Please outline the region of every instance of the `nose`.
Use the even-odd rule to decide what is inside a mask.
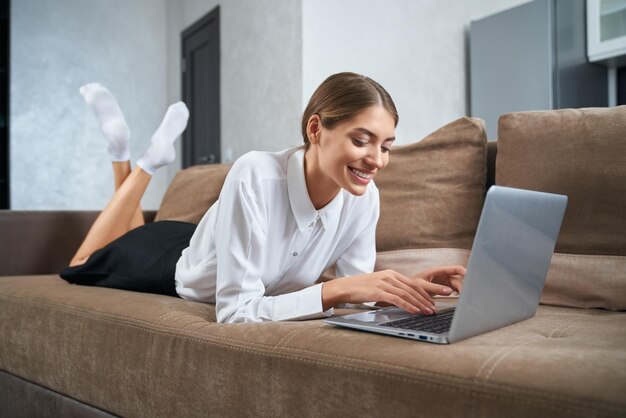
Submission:
[[[367,156],[367,164],[374,168],[379,170],[385,167],[384,155],[380,147],[371,147],[370,151]]]

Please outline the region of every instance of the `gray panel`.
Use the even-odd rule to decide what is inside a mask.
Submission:
[[[572,108],[608,106],[608,79],[607,68],[601,65],[588,63],[586,49],[586,0],[556,0],[555,5],[556,37],[556,76],[554,108]]]
[[[471,115],[486,120],[488,139],[497,139],[497,121],[499,116],[505,113],[516,111],[547,109],[552,108],[552,76],[553,70],[551,17],[552,13],[551,0],[539,0],[472,22],[470,28],[470,44],[471,58],[470,67],[471,89]]]

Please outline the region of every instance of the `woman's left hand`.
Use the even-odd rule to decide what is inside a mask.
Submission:
[[[422,281],[421,286],[431,295],[436,295],[449,296],[453,290],[460,293],[462,289],[463,281],[466,271],[465,267],[458,265],[453,265],[449,266],[439,266],[430,268],[411,276],[412,279],[416,279]]]

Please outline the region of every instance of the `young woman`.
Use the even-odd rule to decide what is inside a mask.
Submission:
[[[370,78],[352,73],[338,73],[327,78],[313,94],[302,118],[302,133],[305,145],[278,152],[251,152],[238,159],[230,170],[218,200],[207,212],[198,225],[168,221],[143,224],[139,202],[155,170],[174,159],[173,142],[184,130],[188,116],[186,105],[178,103],[170,107],[150,146],[131,172],[128,157],[129,131],[115,98],[101,85],[85,85],[80,91],[99,119],[113,159],[116,193],[97,219],[62,277],[73,283],[111,287],[176,296],[192,300],[215,303],[218,322],[248,322],[301,319],[332,315],[334,306],[377,302],[381,305],[395,305],[413,313],[431,314],[436,311],[431,295],[449,295],[453,290],[460,291],[465,270],[462,266],[436,267],[409,277],[391,270],[373,272],[375,260],[375,231],[379,213],[379,193],[372,179],[389,163],[389,150],[394,140],[398,117],[393,101],[384,88]],[[338,278],[324,283],[315,284],[322,273],[334,264]]]

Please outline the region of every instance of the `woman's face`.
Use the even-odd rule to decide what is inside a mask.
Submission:
[[[336,193],[339,187],[357,196],[364,194],[369,183],[379,171],[387,166],[389,159],[389,150],[395,138],[395,125],[393,117],[381,106],[372,106],[365,109],[352,118],[336,125],[331,129],[325,128],[319,123],[317,127],[317,135],[312,142],[311,146],[316,148],[318,165],[324,179],[316,178],[322,180],[328,188],[334,187]]]

